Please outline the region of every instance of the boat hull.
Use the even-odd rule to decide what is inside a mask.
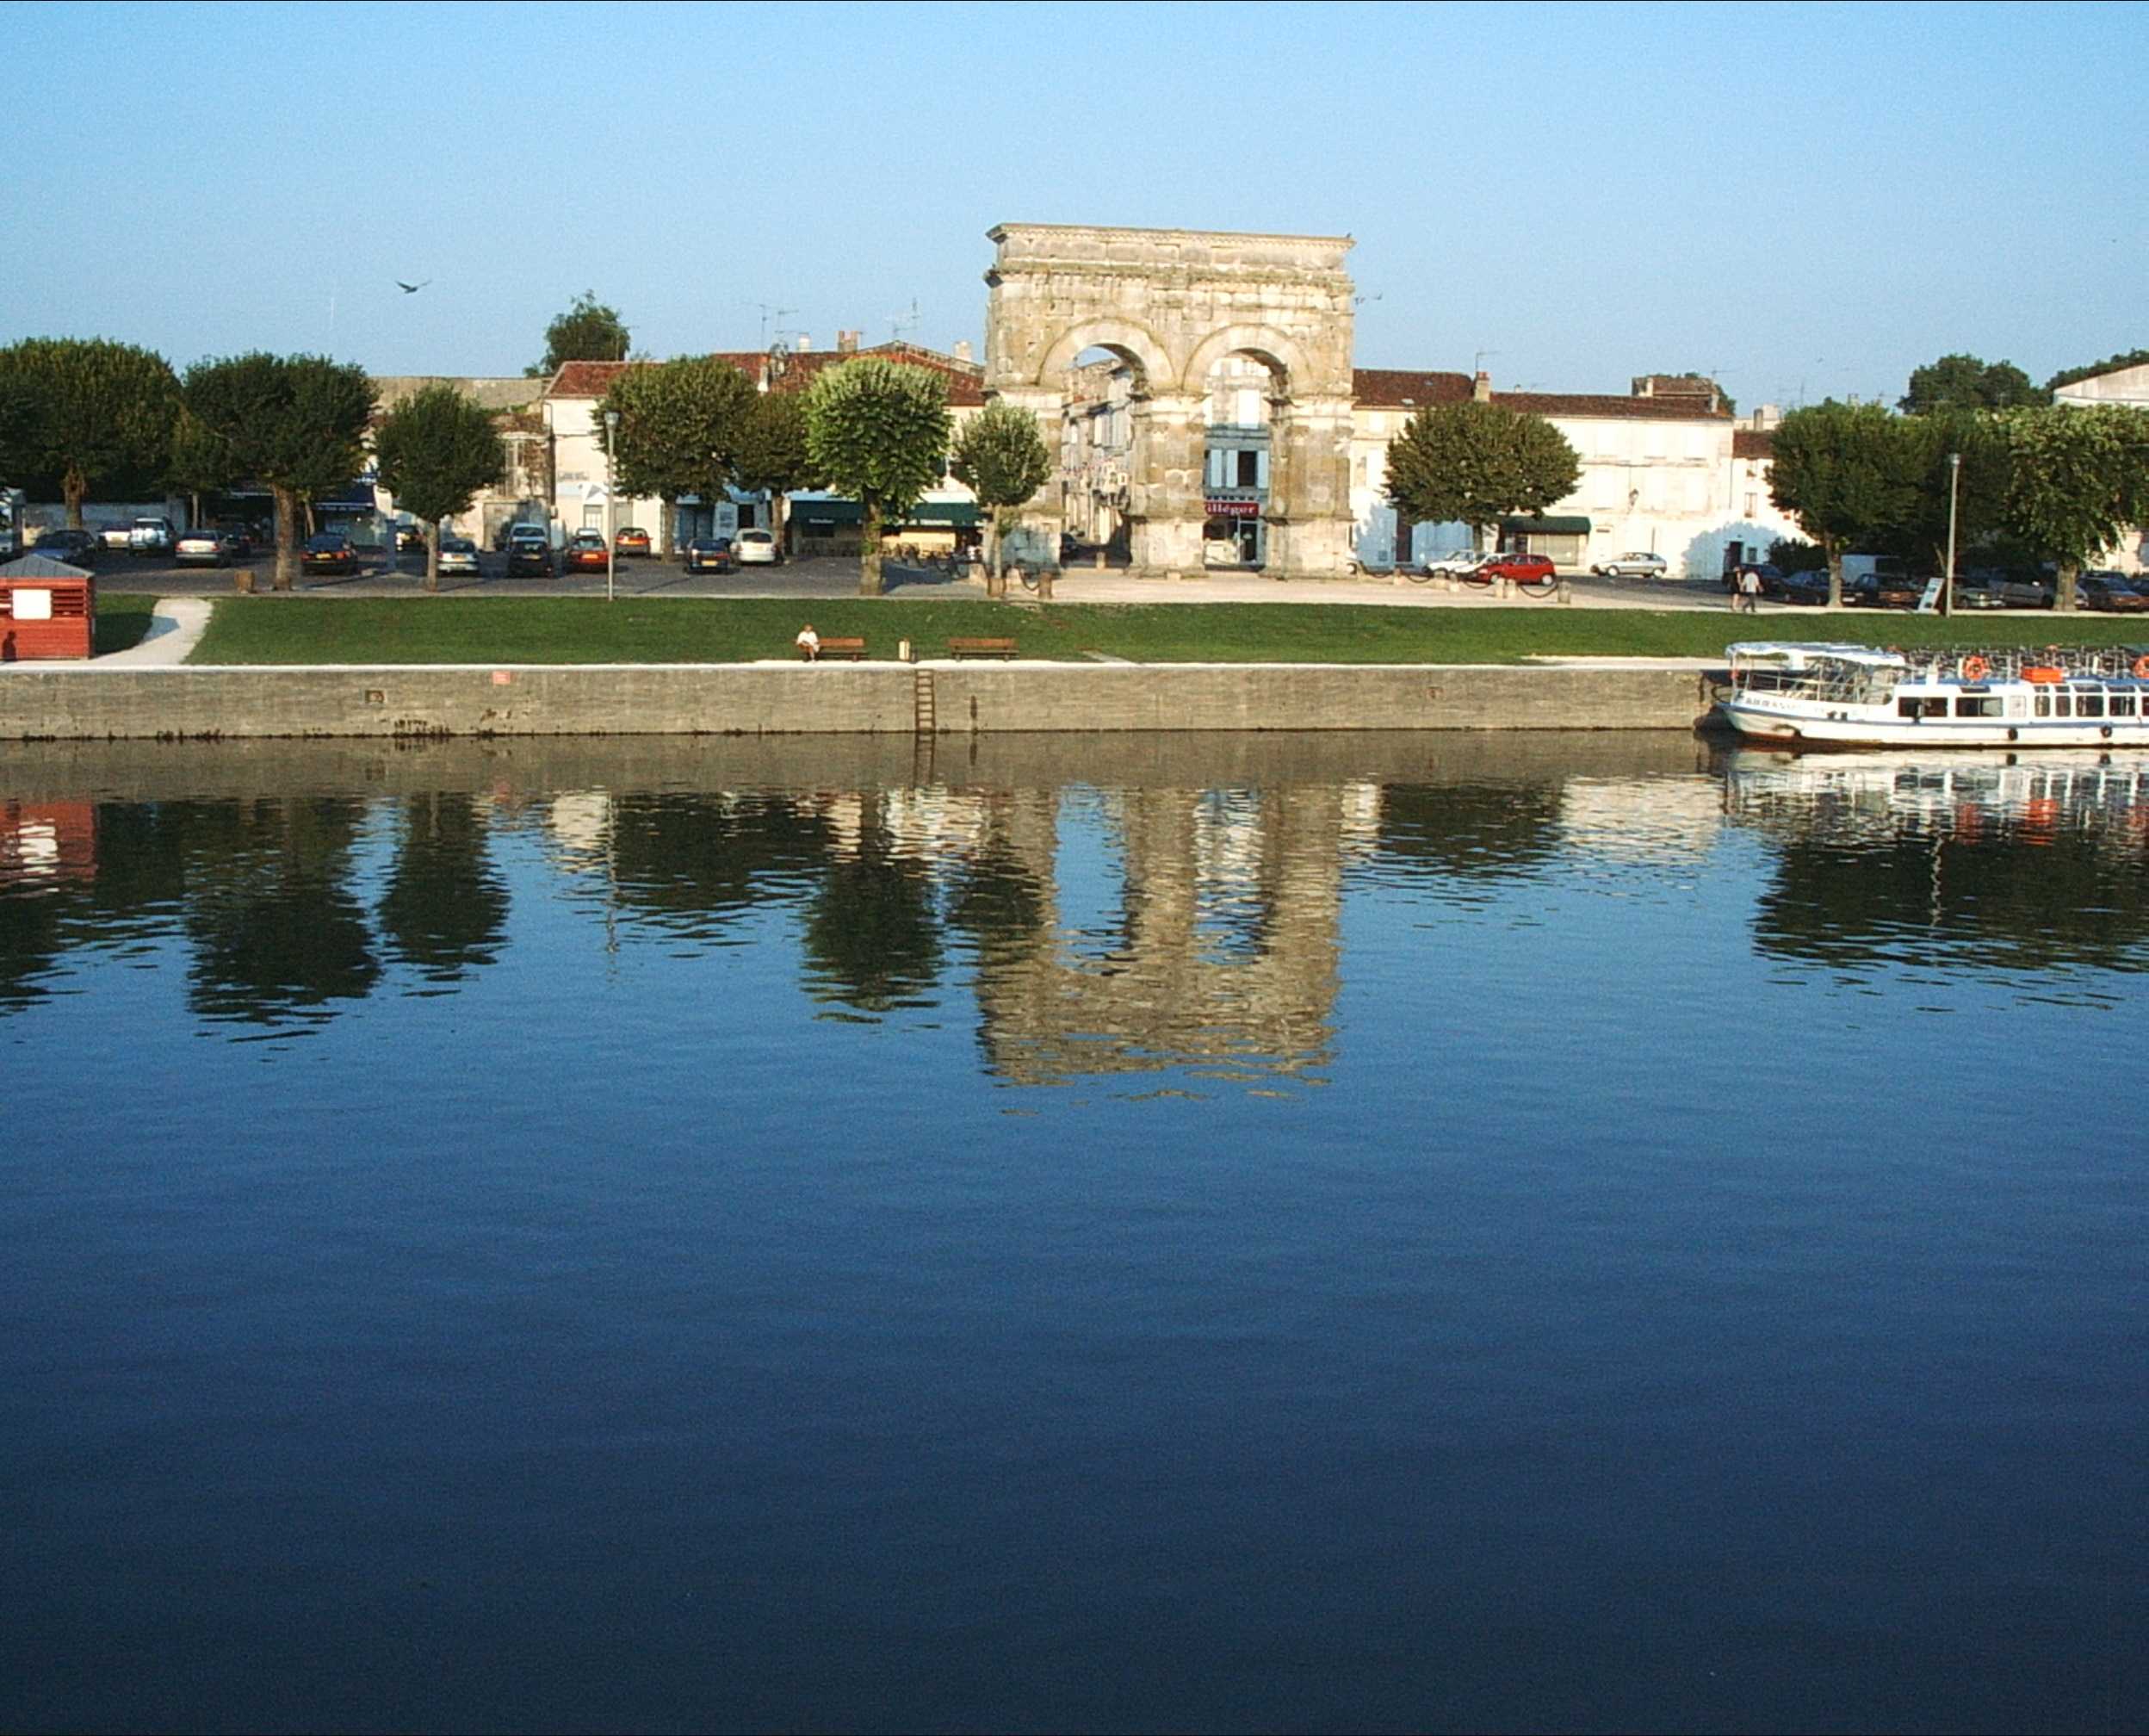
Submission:
[[[2010,749],[2149,747],[2149,720],[2096,721],[2069,719],[1904,718],[1857,706],[1795,708],[1777,704],[1758,704],[1734,698],[1719,706],[1726,722],[1743,737],[1754,741],[1802,747],[1875,747],[1920,748],[1997,747]]]

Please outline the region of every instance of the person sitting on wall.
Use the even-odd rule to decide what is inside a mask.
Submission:
[[[804,625],[796,636],[795,642],[805,660],[811,661],[817,660],[821,641],[813,625],[809,623]]]

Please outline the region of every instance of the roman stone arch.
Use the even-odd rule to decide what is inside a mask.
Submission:
[[[1249,354],[1268,368],[1273,382],[1270,482],[1265,504],[1271,577],[1340,577],[1348,571],[1354,527],[1349,497],[1353,285],[1343,264],[1351,238],[1006,223],[987,232],[998,251],[989,271],[985,391],[1037,413],[1049,447],[1059,451],[1064,374],[1081,354],[1101,348],[1136,367],[1126,513],[1135,570],[1153,577],[1201,572],[1208,370],[1223,356]],[[1056,560],[1064,478],[1054,477],[1025,510],[1025,560]]]

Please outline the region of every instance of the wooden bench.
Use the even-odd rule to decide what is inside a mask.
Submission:
[[[819,642],[817,655],[808,657],[802,647],[801,654],[804,660],[827,660],[835,658],[847,658],[852,660],[863,660],[865,655],[865,641],[861,637],[823,637]]]
[[[948,654],[953,658],[985,657],[1014,658],[1017,654],[1016,641],[1012,638],[973,637],[969,638],[951,638],[946,642]]]

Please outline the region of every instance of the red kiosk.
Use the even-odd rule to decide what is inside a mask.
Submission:
[[[89,571],[33,553],[0,567],[0,662],[37,660],[90,659],[94,654],[95,580]]]

